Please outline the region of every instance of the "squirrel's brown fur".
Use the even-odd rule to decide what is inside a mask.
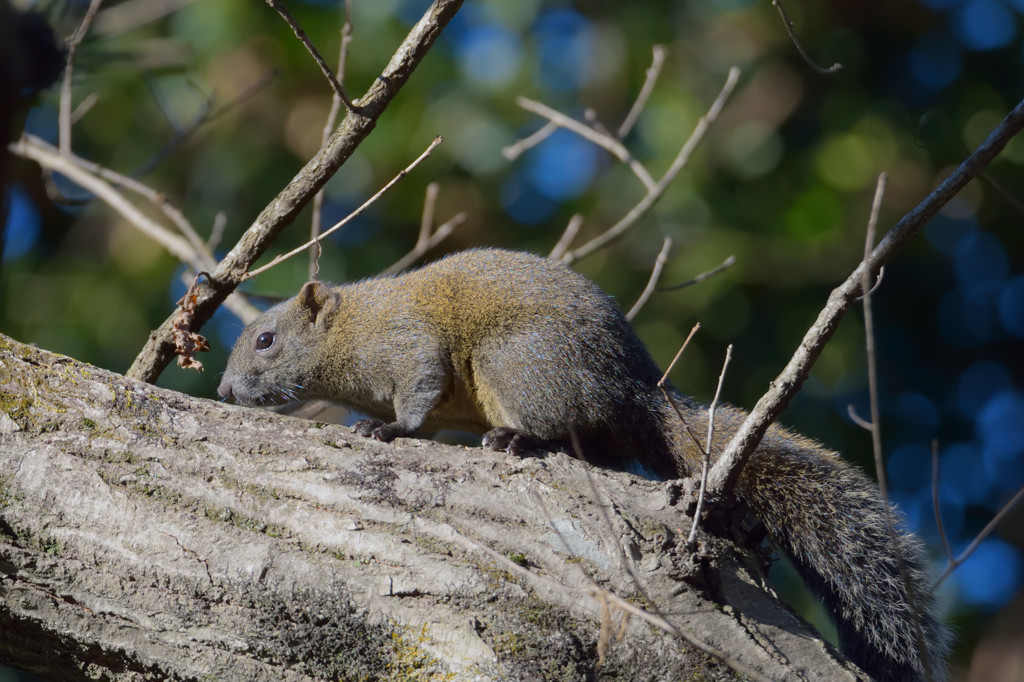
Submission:
[[[567,447],[571,424],[589,461],[624,468],[633,460],[663,479],[691,474],[699,465],[701,455],[656,385],[662,374],[612,300],[594,283],[560,263],[525,253],[485,249],[457,253],[416,271],[332,288],[316,282],[307,283],[296,297],[271,308],[244,331],[232,352],[218,392],[248,405],[322,398],[341,403],[372,417],[357,424],[357,431],[384,440],[446,428],[485,433],[484,444],[518,453],[533,446]],[[915,616],[886,530],[885,511],[876,486],[860,472],[810,439],[773,425],[740,475],[736,490],[829,610],[836,624],[844,653],[876,679],[898,681],[927,679],[915,636]],[[911,579],[934,680],[943,680],[948,635],[934,611],[921,568],[923,554],[915,537],[898,530],[898,545]],[[746,415],[727,406],[718,410],[712,454],[716,458]],[[677,401],[697,434],[706,431],[707,411],[681,395]]]

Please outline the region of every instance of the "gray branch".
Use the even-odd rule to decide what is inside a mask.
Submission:
[[[698,533],[696,554],[682,549],[693,487],[596,469],[562,454],[525,458],[413,439],[384,444],[354,436],[350,430],[184,396],[0,337],[0,633],[0,660],[49,679],[214,679],[229,680],[397,679],[451,673],[450,679],[539,679],[554,669],[577,679],[600,676],[622,679],[735,679],[730,669],[656,626],[658,618],[628,617],[623,642],[608,641],[628,611],[605,590],[642,606],[630,571],[672,626],[770,679],[853,679],[818,637],[762,588],[761,563],[720,538]],[[599,647],[607,647],[607,661],[599,668]]]

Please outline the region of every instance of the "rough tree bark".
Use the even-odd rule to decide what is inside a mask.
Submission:
[[[634,616],[599,665],[605,602],[595,584],[646,607],[621,562],[625,562],[662,613],[680,629],[772,679],[841,680],[856,677],[825,643],[760,585],[760,562],[723,539],[702,533],[695,553],[681,546],[689,525],[690,485],[678,482],[657,483],[592,467],[561,454],[521,459],[484,450],[410,439],[387,445],[357,437],[351,430],[198,399],[146,384],[0,337],[0,660],[50,679],[420,679],[691,679],[736,679],[729,667]],[[622,615],[612,608],[613,634]]]

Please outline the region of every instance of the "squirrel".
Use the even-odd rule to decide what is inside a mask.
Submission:
[[[399,436],[428,435],[443,428],[483,434],[483,445],[519,455],[536,448],[572,450],[570,427],[589,462],[627,470],[635,462],[663,480],[689,475],[701,468],[702,455],[658,386],[662,373],[613,300],[594,283],[562,263],[527,253],[492,249],[475,249],[456,253],[417,270],[334,287],[311,281],[293,298],[271,307],[243,331],[231,353],[218,393],[248,406],[319,398],[340,403],[370,417],[354,424],[356,432],[387,442]],[[763,524],[776,547],[788,555],[809,587],[819,595],[835,623],[843,652],[872,677],[881,681],[942,680],[949,637],[926,587],[922,544],[907,531],[897,530],[896,539],[912,588],[909,596],[887,528],[884,504],[876,486],[863,473],[810,439],[773,424],[739,476],[735,493]],[[746,415],[740,408],[718,407],[711,456],[717,458]],[[700,433],[707,428],[707,409],[671,389],[688,423]],[[918,653],[917,617],[929,656]]]

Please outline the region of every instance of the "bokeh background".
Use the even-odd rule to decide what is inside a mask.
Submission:
[[[878,229],[885,230],[926,195],[1024,95],[1024,3],[1020,0],[919,0],[905,3],[788,1],[786,8],[807,51],[821,65],[843,64],[838,74],[819,75],[801,59],[768,0],[609,1],[469,0],[365,143],[327,186],[324,221],[329,225],[356,207],[420,153],[436,134],[446,139],[431,157],[359,219],[326,242],[320,277],[340,282],[372,275],[402,256],[414,243],[427,183],[440,182],[437,222],[465,210],[469,220],[430,256],[472,246],[493,245],[549,252],[573,212],[585,217],[579,244],[617,221],[644,193],[628,169],[591,144],[563,130],[511,163],[500,150],[539,128],[544,122],[515,105],[516,95],[530,96],[579,119],[590,108],[609,129],[617,128],[643,82],[653,44],[665,45],[668,57],[649,103],[625,144],[658,178],[717,94],[732,64],[744,70],[736,93],[692,160],[650,215],[621,241],[575,265],[629,307],[639,294],[665,235],[676,242],[661,283],[682,282],[735,254],[736,266],[699,286],[654,295],[634,323],[659,364],[666,365],[694,321],[704,326],[672,377],[680,389],[708,401],[728,343],[736,347],[724,390],[727,401],[750,408],[785,363],[829,294],[861,258],[865,226],[877,173],[890,174]],[[1024,140],[1018,139],[887,267],[876,301],[883,435],[892,494],[927,544],[938,574],[946,564],[932,508],[930,442],[940,441],[942,513],[952,550],[960,552],[1024,482]],[[331,93],[307,53],[269,6],[245,0],[107,2],[80,50],[74,89],[76,104],[95,94],[96,102],[73,128],[76,153],[144,181],[179,206],[205,237],[221,213],[226,225],[217,253],[222,254],[318,148]],[[80,189],[55,177],[69,204],[51,201],[36,166],[14,162],[0,281],[0,327],[4,334],[114,370],[123,372],[183,291],[183,266]],[[962,676],[1024,652],[1024,509],[1016,509],[940,589],[959,634],[955,662]],[[848,405],[868,416],[863,322],[857,310],[847,317],[782,420],[872,471],[869,435],[849,420]],[[424,0],[354,0],[345,86],[354,97],[364,91],[427,5]],[[220,370],[242,323],[223,310],[204,330],[213,345],[203,374],[169,368],[160,384],[213,399]],[[331,64],[336,60],[344,11],[340,2],[295,2],[287,4]],[[291,295],[307,277],[308,259],[299,256],[248,283],[246,291],[271,297]],[[58,93],[53,87],[26,116],[26,129],[55,143]],[[70,34],[88,3],[70,0],[40,6],[61,37]],[[781,569],[777,577],[792,603],[828,633],[810,600]],[[302,242],[309,232],[309,210],[280,238],[275,254]],[[143,22],[145,9],[168,4],[178,9]]]

